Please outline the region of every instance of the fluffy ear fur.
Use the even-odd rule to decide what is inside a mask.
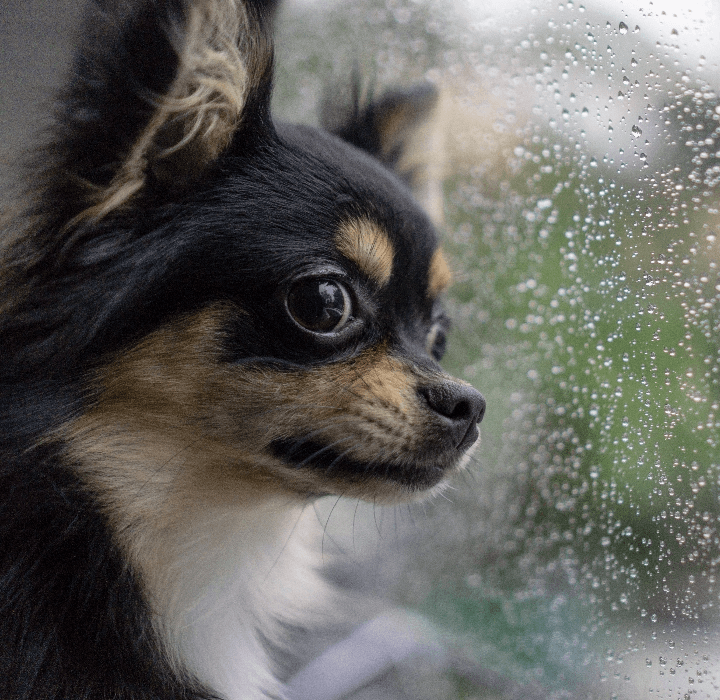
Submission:
[[[79,48],[50,133],[29,165],[24,215],[14,222],[0,221],[0,253],[4,259],[0,277],[0,311],[6,312],[0,322],[7,338],[17,339],[17,347],[5,353],[32,371],[32,357],[40,361],[55,346],[67,354],[84,343],[50,336],[52,327],[64,328],[91,338],[99,316],[84,323],[83,301],[72,298],[73,282],[91,273],[100,281],[99,263],[127,265],[122,286],[112,290],[109,283],[98,281],[93,292],[106,298],[106,311],[117,306],[127,293],[143,294],[148,277],[143,247],[132,244],[145,230],[145,222],[156,221],[169,206],[178,203],[229,148],[237,155],[259,146],[274,132],[269,113],[273,57],[271,30],[275,0],[90,0],[79,38]],[[23,354],[37,336],[47,350],[34,349],[29,357]],[[59,323],[62,314],[75,314],[75,324]],[[0,361],[0,373],[14,370]]]
[[[270,123],[267,117],[272,65],[272,50],[269,25],[273,2],[230,0],[176,0],[160,3],[148,0],[130,5],[119,0],[94,0],[87,13],[83,43],[76,58],[68,90],[63,97],[49,161],[45,163],[43,202],[53,202],[55,223],[66,232],[87,221],[95,222],[142,196],[162,201],[164,192],[171,190],[174,197],[208,168],[244,125]]]
[[[370,153],[403,178],[437,224],[442,220],[442,198],[441,187],[444,170],[444,144],[435,119],[439,97],[437,89],[431,83],[423,83],[408,89],[397,89],[386,92],[378,100],[369,95],[364,95],[359,77],[355,75],[349,91],[336,90],[326,94],[321,107],[321,122],[323,127],[348,142]]]

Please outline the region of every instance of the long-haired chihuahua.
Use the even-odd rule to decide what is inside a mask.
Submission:
[[[32,161],[24,213],[2,224],[0,291],[0,697],[15,700],[249,700],[284,696],[271,667],[265,644],[282,642],[284,624],[300,624],[325,593],[312,547],[313,518],[300,517],[309,502],[328,493],[391,504],[432,492],[461,465],[485,410],[481,394],[439,368],[448,324],[439,300],[451,277],[430,220],[414,201],[406,180],[392,169],[402,163],[404,136],[431,109],[432,89],[420,88],[355,105],[334,132],[272,121],[273,2],[260,0],[94,0],[88,8],[79,48],[48,141]]]

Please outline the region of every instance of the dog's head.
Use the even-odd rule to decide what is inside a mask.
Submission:
[[[65,429],[73,441],[101,461],[122,450],[139,450],[136,462],[183,463],[189,481],[227,494],[239,485],[311,495],[333,493],[390,501],[432,488],[452,471],[475,440],[485,404],[479,392],[439,369],[448,323],[439,300],[451,277],[432,225],[403,182],[379,161],[396,158],[402,134],[430,104],[427,91],[398,94],[355,115],[337,130],[345,139],[314,128],[274,124],[269,113],[272,66],[269,3],[246,0],[177,1],[165,3],[145,2],[124,11],[99,2],[88,26],[95,29],[78,57],[51,154],[39,184],[37,224],[19,248],[23,268],[13,318],[22,319],[14,336],[17,362],[53,377],[66,375],[88,386],[81,412]]]

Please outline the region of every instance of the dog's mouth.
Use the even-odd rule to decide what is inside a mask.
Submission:
[[[330,481],[343,480],[357,484],[365,482],[391,482],[414,491],[423,491],[436,486],[457,465],[462,454],[457,452],[455,457],[447,453],[430,456],[426,454],[414,460],[411,455],[401,459],[359,460],[316,442],[299,439],[278,439],[271,442],[270,448],[273,455],[292,467],[298,469],[307,469],[321,472]]]

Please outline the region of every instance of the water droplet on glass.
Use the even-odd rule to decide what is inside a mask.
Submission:
[[[628,27],[625,23],[621,21],[619,24],[619,30],[620,34],[626,34],[628,31]]]
[[[635,124],[631,126],[631,132],[633,136],[637,138],[638,137],[642,134],[642,131],[640,127]]]

